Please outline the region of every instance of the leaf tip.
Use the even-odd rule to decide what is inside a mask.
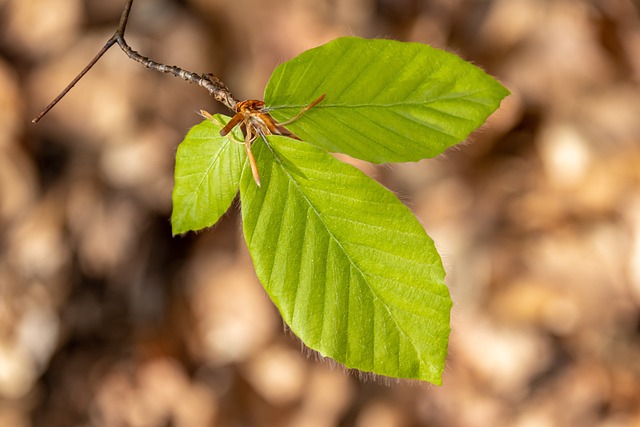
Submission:
[[[172,237],[176,237],[182,234],[184,234],[184,231],[179,229],[177,226],[172,223],[171,231],[172,235]]]

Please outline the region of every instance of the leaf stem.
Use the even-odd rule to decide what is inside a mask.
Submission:
[[[183,69],[177,66],[162,64],[142,55],[130,47],[126,41],[124,35],[133,2],[133,0],[127,0],[124,7],[117,29],[113,35],[80,73],[61,91],[59,95],[40,112],[31,122],[36,123],[56,105],[100,59],[114,44],[118,44],[124,53],[131,59],[141,64],[146,68],[163,73],[167,73],[205,88],[216,100],[235,112],[235,107],[238,101],[234,98],[225,84],[219,79],[211,74],[200,74]]]

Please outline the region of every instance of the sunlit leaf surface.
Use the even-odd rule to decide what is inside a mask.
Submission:
[[[213,119],[220,120],[220,124],[206,120],[192,128],[178,148],[174,178],[175,182],[172,198],[173,202],[173,210],[171,219],[173,235],[212,226],[226,212],[238,191],[239,182],[245,155],[241,144],[229,137],[220,137],[219,130],[230,118],[216,114]]]
[[[253,147],[263,180],[261,188],[257,187],[248,171],[243,172],[240,189],[244,233],[259,279],[279,309],[285,321],[306,345],[350,367],[389,376],[420,379],[439,384],[447,351],[451,300],[443,281],[445,272],[432,241],[410,211],[390,192],[355,168],[339,161],[325,152],[307,143],[273,135],[268,146],[263,141]]]

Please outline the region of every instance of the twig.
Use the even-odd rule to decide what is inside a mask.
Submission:
[[[52,101],[31,121],[35,124],[56,105],[76,84],[97,62],[104,54],[110,48],[116,43],[116,39],[113,36],[105,45],[87,65],[63,90],[56,98]]]
[[[31,122],[36,123],[56,105],[99,60],[114,44],[118,44],[123,51],[128,57],[141,64],[145,67],[163,73],[168,73],[187,81],[198,85],[208,90],[211,95],[217,100],[235,112],[235,108],[238,101],[234,98],[225,84],[219,79],[211,74],[199,74],[176,67],[178,66],[167,65],[154,61],[140,54],[129,46],[125,40],[124,35],[130,12],[132,6],[133,0],[127,0],[116,31],[113,35],[96,55],[78,75],[64,88],[62,92],[35,117]]]

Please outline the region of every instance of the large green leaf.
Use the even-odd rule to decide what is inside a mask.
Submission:
[[[214,123],[210,120],[206,120],[192,128],[178,148],[176,156],[175,181],[173,193],[172,231],[174,235],[211,226],[226,212],[237,193],[245,155],[242,145],[234,141],[229,137],[221,137],[219,131],[228,122],[229,117],[215,114],[214,119],[220,123]]]
[[[240,188],[244,233],[258,277],[292,330],[307,346],[350,367],[395,377],[420,379],[440,384],[447,350],[451,301],[443,281],[445,273],[434,245],[412,213],[393,194],[352,166],[345,164],[310,144],[284,137],[269,136],[269,146],[260,140],[253,148],[262,178],[262,187],[257,188],[247,167],[243,173]]]
[[[494,79],[479,68],[450,53],[417,43],[406,43],[390,40],[369,40],[352,37],[344,37],[307,51],[276,68],[265,90],[264,99],[275,119],[283,121],[296,115],[301,109],[324,93],[327,98],[288,127],[301,138],[331,152],[339,152],[376,163],[414,161],[435,156],[464,139],[485,121],[509,92]]]

